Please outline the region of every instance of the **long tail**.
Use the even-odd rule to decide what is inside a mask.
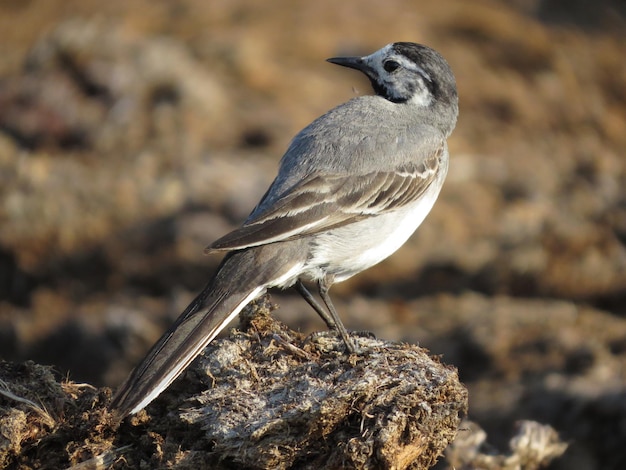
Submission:
[[[120,387],[113,398],[110,407],[120,419],[137,412],[145,407],[170,385],[227,324],[250,302],[261,295],[283,269],[279,260],[272,256],[259,266],[258,256],[260,249],[231,253],[225,258],[213,279],[186,309],[171,327],[158,341]]]

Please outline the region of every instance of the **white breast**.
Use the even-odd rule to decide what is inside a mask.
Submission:
[[[420,200],[413,204],[402,209],[366,219],[316,236],[311,251],[312,255],[305,268],[307,276],[315,280],[326,274],[335,276],[334,282],[340,282],[378,263],[388,257],[404,244],[423,221],[434,205],[440,190],[440,184],[433,184]]]

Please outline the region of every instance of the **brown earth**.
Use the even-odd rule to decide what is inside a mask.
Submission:
[[[391,259],[332,290],[347,328],[372,331],[380,338],[418,343],[457,367],[470,392],[469,417],[486,429],[491,443],[505,449],[516,420],[533,420],[552,425],[571,446],[550,468],[587,469],[623,468],[626,463],[626,318],[626,10],[621,2],[499,1],[280,2],[200,1],[149,2],[36,1],[0,3],[0,27],[3,32],[0,59],[0,358],[52,364],[59,375],[101,386],[116,386],[210,276],[219,259],[200,255],[204,246],[243,220],[265,189],[290,138],[317,115],[358,93],[369,93],[369,86],[354,74],[325,63],[324,58],[344,53],[369,52],[398,39],[421,42],[436,48],[449,60],[457,77],[462,112],[450,144],[452,157],[449,176],[437,206],[417,234]],[[323,329],[323,325],[300,299],[288,294],[275,296],[281,320],[304,331]]]

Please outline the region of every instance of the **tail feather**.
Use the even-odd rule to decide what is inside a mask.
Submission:
[[[216,296],[210,296],[208,305],[201,294],[152,348],[142,362],[118,389],[111,403],[111,409],[115,410],[120,419],[130,414],[134,414],[146,406],[167,388],[228,323],[233,320],[246,305],[263,292],[263,287],[258,287],[237,296],[223,294]]]
[[[152,348],[140,364],[119,388],[112,400],[110,408],[115,411],[119,419],[138,412],[153,400],[170,385],[197,356],[246,305],[263,293],[268,285],[279,276],[284,264],[274,256],[268,256],[262,269],[250,269],[251,263],[259,254],[252,250],[228,254],[212,282],[198,295],[177,320]]]

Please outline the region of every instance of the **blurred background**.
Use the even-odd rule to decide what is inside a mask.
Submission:
[[[332,289],[335,302],[349,330],[372,330],[378,337],[421,344],[457,368],[470,393],[469,417],[485,428],[494,444],[502,445],[517,419],[531,419],[553,425],[571,445],[567,453],[553,468],[584,469],[625,468],[626,430],[626,6],[623,1],[483,0],[256,2],[249,0],[176,1],[0,0],[0,359],[53,364],[60,375],[98,385],[116,386],[210,278],[220,258],[202,256],[202,248],[243,221],[267,187],[291,138],[315,117],[356,95],[371,93],[368,83],[356,73],[324,62],[326,57],[369,53],[394,41],[422,42],[442,52],[457,75],[461,116],[450,142],[450,172],[439,201],[416,235],[392,259]],[[273,294],[278,316],[293,328],[308,332],[326,327],[295,293]]]

